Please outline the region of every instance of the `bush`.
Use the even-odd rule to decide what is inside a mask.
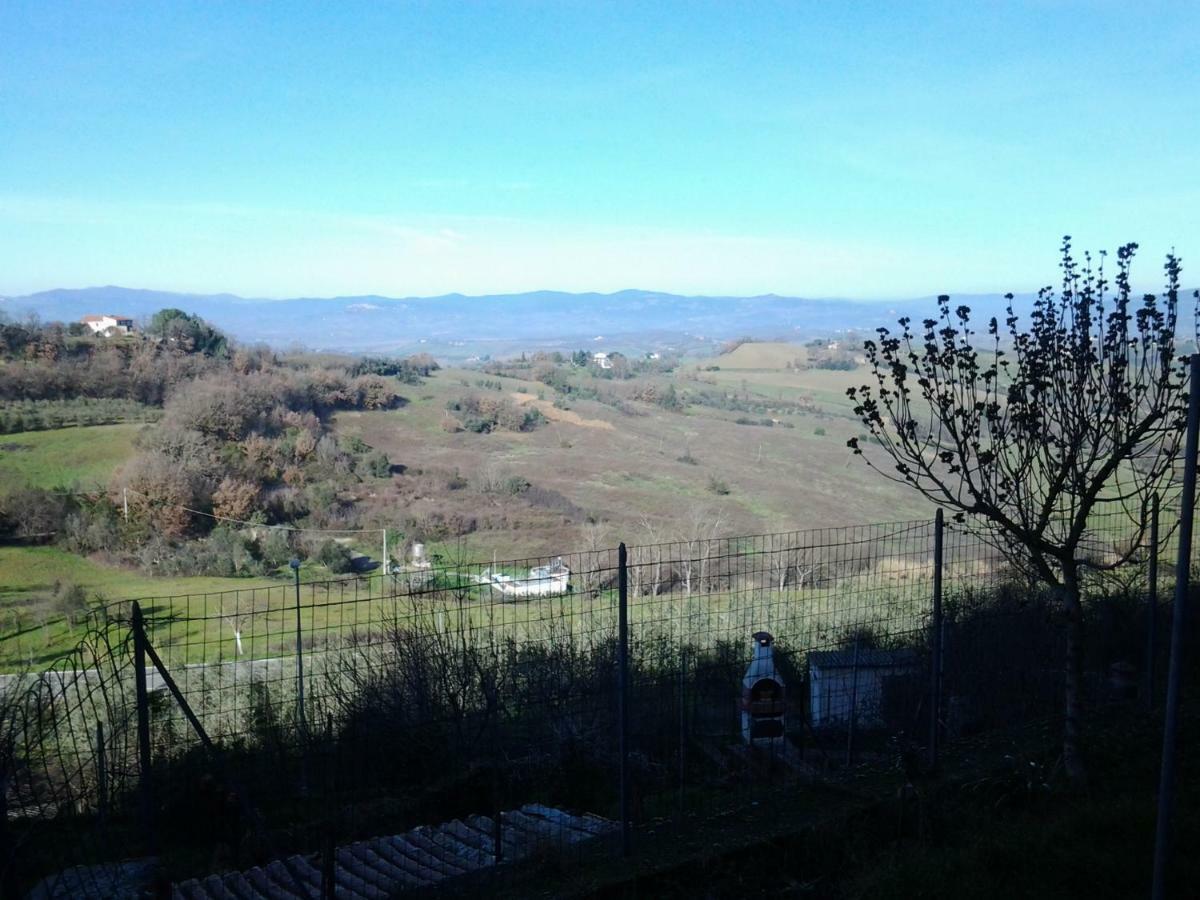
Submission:
[[[54,604],[55,610],[65,617],[72,627],[87,615],[89,607],[85,590],[82,586],[68,582],[55,585]]]
[[[258,558],[264,567],[270,570],[277,569],[287,563],[292,557],[297,555],[293,548],[287,531],[272,528],[255,543],[254,550]]]
[[[20,488],[0,497],[0,534],[8,533],[20,538],[48,538],[57,535],[64,527],[72,505],[70,498],[61,494],[38,488]]]
[[[531,483],[523,477],[519,476],[511,476],[503,481],[501,485],[501,492],[515,496],[525,492],[531,487]]]
[[[351,552],[341,544],[333,540],[327,540],[320,547],[317,554],[317,561],[328,568],[335,574],[343,574],[352,571],[353,565]]]
[[[387,455],[381,452],[376,452],[367,458],[366,463],[368,471],[373,477],[380,478],[385,478],[390,477],[392,468],[391,463]]]
[[[724,496],[730,494],[731,490],[726,482],[714,476],[710,476],[708,484],[708,490],[715,494]]]

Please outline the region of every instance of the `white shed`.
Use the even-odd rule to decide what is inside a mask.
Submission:
[[[813,727],[841,726],[848,723],[853,709],[858,727],[875,727],[883,725],[883,705],[886,681],[913,673],[917,665],[917,655],[911,650],[848,649],[808,653],[810,705],[810,719]]]

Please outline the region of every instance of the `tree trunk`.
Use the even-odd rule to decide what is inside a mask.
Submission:
[[[1077,565],[1073,562],[1064,566],[1062,594],[1065,620],[1065,643],[1063,757],[1064,768],[1070,783],[1077,785],[1082,784],[1087,776],[1081,756],[1080,721],[1081,712],[1083,616]]]

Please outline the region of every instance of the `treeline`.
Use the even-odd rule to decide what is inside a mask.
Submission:
[[[146,332],[118,338],[83,334],[78,324],[0,321],[0,400],[67,400],[81,397],[126,399],[149,405],[160,406],[174,385],[230,367],[243,370],[262,366],[261,357],[271,355],[265,348],[234,348],[230,340],[199,317],[176,310],[162,310],[153,317]]]
[[[0,434],[5,434],[81,426],[105,425],[132,422],[157,422],[162,416],[161,409],[130,400],[111,398],[95,398],[81,397],[61,400],[22,400],[0,401]]]
[[[358,528],[355,502],[361,482],[391,476],[391,460],[356,438],[338,439],[328,424],[336,411],[397,409],[407,402],[399,390],[438,368],[433,358],[337,357],[298,353],[280,357],[265,347],[240,347],[198,318],[174,309],[153,316],[145,334],[116,338],[78,336],[60,325],[4,324],[0,360],[0,415],[23,429],[34,415],[47,428],[55,416],[66,425],[72,413],[94,408],[110,415],[147,409],[160,419],[158,426],[139,435],[135,455],[115,475],[106,496],[82,496],[21,489],[0,498],[0,537],[55,540],[74,552],[106,554],[168,574],[253,574],[298,554],[319,553],[331,565],[343,566],[349,551],[296,544],[289,533],[268,526],[299,523],[312,528]]]

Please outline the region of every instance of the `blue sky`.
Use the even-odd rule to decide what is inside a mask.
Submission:
[[[873,297],[1034,288],[1053,279],[1059,237],[1070,232],[1081,247],[1110,248],[1131,239],[1143,245],[1140,273],[1150,286],[1169,247],[1200,258],[1200,4],[1114,3],[567,3],[97,3],[6,0],[0,6],[0,294],[103,283],[261,296],[645,288],[678,292]]]

